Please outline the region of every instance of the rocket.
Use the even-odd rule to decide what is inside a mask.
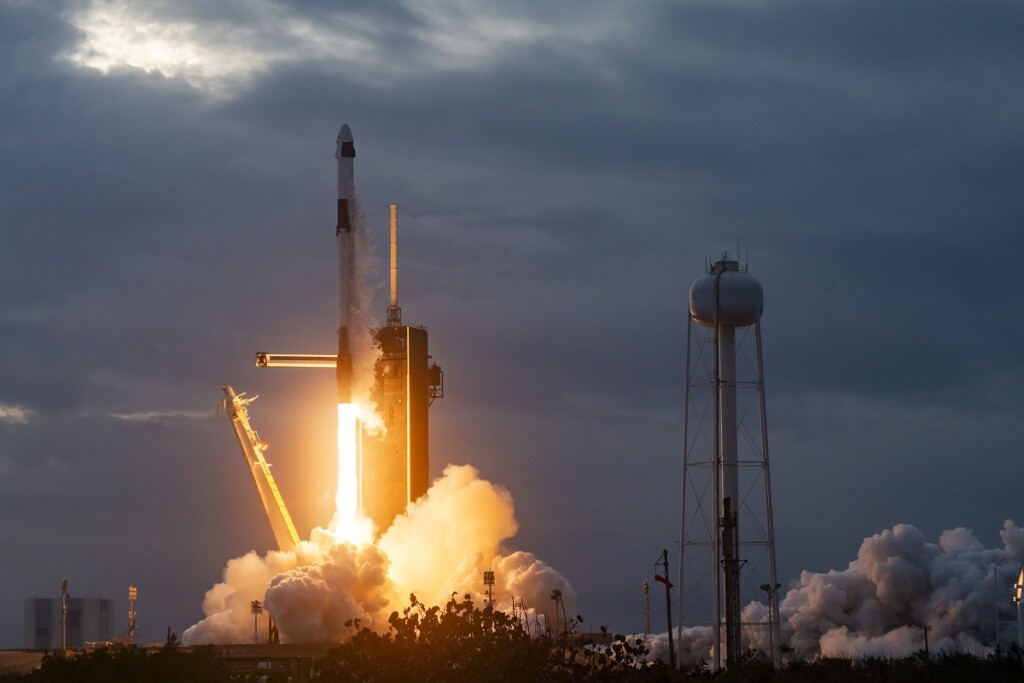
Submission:
[[[338,404],[352,403],[352,359],[349,342],[349,329],[352,305],[352,295],[355,275],[353,218],[354,206],[354,159],[356,155],[351,128],[346,124],[341,127],[336,142],[336,155],[338,169],[337,202],[337,225],[336,230],[339,264],[339,309],[338,348],[336,366]]]
[[[353,137],[349,125],[342,125],[336,140],[336,157],[338,170],[336,235],[338,251],[339,285],[339,299],[338,346],[336,355],[256,352],[256,363],[257,367],[287,367],[336,368],[338,404],[350,404],[352,400],[353,363],[350,345],[350,327],[354,318],[355,264],[355,242],[354,238],[355,216],[354,164],[355,152]]]

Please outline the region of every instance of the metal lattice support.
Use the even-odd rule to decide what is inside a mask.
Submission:
[[[726,255],[691,287],[687,335],[678,617],[679,629],[702,626],[710,629],[710,664],[715,671],[735,663],[743,650],[754,649],[767,653],[777,668],[780,664],[777,581],[772,509],[760,320],[764,300],[760,284]],[[742,611],[742,606],[767,600],[767,609]]]

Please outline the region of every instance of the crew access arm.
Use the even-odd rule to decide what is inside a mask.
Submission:
[[[246,406],[256,398],[246,399],[235,393],[231,386],[226,385],[222,387],[225,395],[222,405],[230,418],[240,445],[249,466],[279,549],[283,551],[293,551],[299,545],[300,539],[264,455],[267,445],[261,441],[250,423]]]

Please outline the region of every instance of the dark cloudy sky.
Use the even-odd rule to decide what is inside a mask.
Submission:
[[[20,646],[22,598],[55,595],[64,576],[75,594],[115,597],[122,630],[127,585],[137,584],[142,638],[156,641],[191,624],[227,559],[273,542],[227,420],[213,413],[222,383],[261,396],[252,413],[303,532],[331,516],[332,375],[253,368],[255,350],[331,352],[335,326],[334,139],[343,121],[353,126],[358,152],[356,178],[378,258],[374,282],[384,282],[388,202],[401,204],[403,310],[407,321],[428,325],[433,356],[445,369],[447,396],[432,407],[432,474],[448,462],[472,464],[514,494],[522,529],[512,546],[535,552],[574,582],[587,624],[640,629],[640,582],[678,535],[687,290],[709,258],[740,245],[766,292],[763,325],[780,578],[847,565],[864,537],[899,522],[914,523],[932,539],[943,529],[966,525],[992,546],[1006,517],[1021,523],[1022,440],[1024,191],[1024,5],[1013,2],[592,2],[535,3],[449,2],[38,2],[0,0],[0,647]],[[386,303],[380,288],[373,310],[381,317]]]

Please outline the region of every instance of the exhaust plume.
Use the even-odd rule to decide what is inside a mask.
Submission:
[[[798,657],[871,655],[904,656],[924,648],[924,630],[927,626],[930,648],[937,650],[958,649],[977,652],[996,646],[995,610],[998,604],[1008,613],[1012,588],[1024,553],[1024,531],[1008,519],[1000,533],[1004,548],[985,549],[970,530],[961,527],[941,533],[938,544],[927,542],[920,530],[902,523],[864,540],[856,558],[844,571],[821,573],[803,572],[798,582],[780,604],[783,636]]]
[[[819,573],[805,570],[780,602],[782,642],[795,658],[807,660],[820,656],[858,657],[863,656],[903,657],[924,649],[926,627],[930,651],[957,650],[982,653],[996,647],[996,613],[999,608],[1003,620],[1012,620],[1011,591],[1024,555],[1024,530],[1008,519],[1000,532],[1003,548],[985,549],[970,530],[961,527],[943,532],[936,543],[931,543],[911,524],[899,524],[863,540],[856,559],[844,570]],[[680,660],[685,667],[711,659],[711,631],[709,627],[681,628],[678,640]],[[744,645],[768,656],[769,644],[767,629],[747,627],[743,634]],[[744,608],[743,622],[764,622],[768,606],[753,601]],[[665,633],[648,638],[653,657],[669,660]],[[1010,634],[1002,634],[1005,647]]]
[[[565,577],[529,552],[504,552],[501,543],[513,537],[518,528],[511,496],[507,490],[480,478],[475,467],[449,465],[423,498],[412,504],[377,542],[359,546],[340,541],[328,530],[316,528],[294,553],[272,551],[262,557],[252,552],[228,562],[222,581],[209,590],[203,603],[204,619],[183,633],[184,644],[207,642],[251,642],[253,625],[250,602],[260,599],[277,624],[282,642],[338,642],[354,632],[350,619],[381,633],[388,631],[388,615],[408,605],[410,593],[426,604],[444,604],[453,592],[474,594],[481,602],[483,570],[496,571],[495,607],[511,611],[513,598],[535,616],[550,606],[552,589],[561,590],[566,611],[574,611],[576,595]]]

